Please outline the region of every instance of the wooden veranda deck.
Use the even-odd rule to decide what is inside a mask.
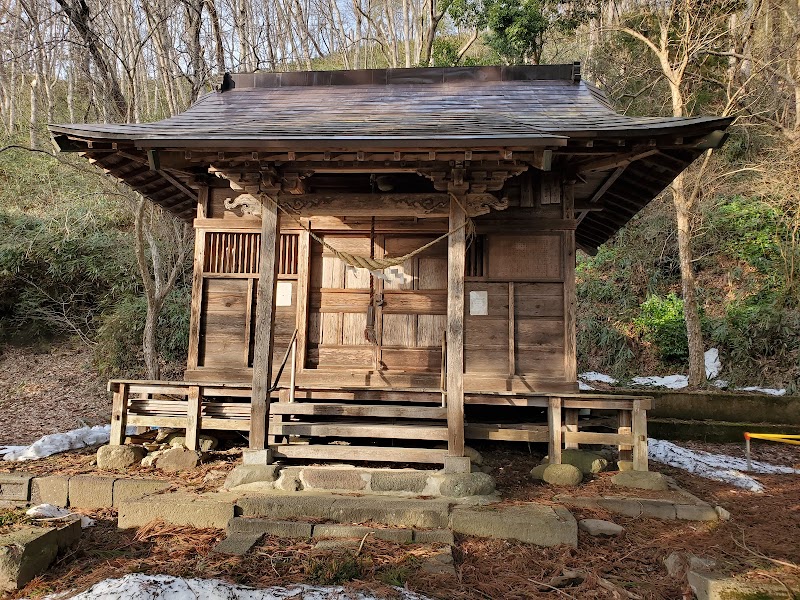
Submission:
[[[269,445],[276,459],[343,460],[442,464],[448,451],[434,447],[448,441],[447,409],[442,404],[442,392],[434,389],[338,388],[307,386],[294,389],[283,387],[273,392],[268,427]],[[562,448],[576,448],[582,445],[612,445],[618,447],[623,458],[631,456],[636,470],[647,470],[647,435],[646,412],[652,406],[652,398],[644,396],[575,393],[465,392],[466,407],[479,405],[497,407],[498,422],[469,420],[464,427],[465,439],[519,441],[548,443],[551,462],[560,463]],[[113,380],[108,384],[113,396],[111,444],[124,443],[126,426],[182,428],[186,430],[186,446],[197,450],[201,431],[251,431],[251,385],[245,384],[174,381],[147,381]],[[616,416],[616,431],[602,432],[581,430],[580,409],[609,411]],[[532,408],[531,416],[542,415],[533,422],[503,423],[503,408]],[[376,444],[355,445],[351,440],[376,440]],[[331,439],[351,441],[345,445],[324,443]]]

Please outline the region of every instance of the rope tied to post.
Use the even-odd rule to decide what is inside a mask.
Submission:
[[[332,246],[321,237],[315,234],[310,227],[301,222],[296,216],[288,211],[275,199],[261,191],[259,199],[263,205],[265,201],[271,202],[283,213],[292,219],[316,241],[341,260],[352,267],[366,269],[374,274],[389,268],[401,265],[405,262],[424,252],[431,247],[464,229],[467,239],[471,240],[475,234],[475,228],[474,223],[466,208],[454,193],[450,193],[451,197],[465,213],[466,217],[464,224],[444,234],[416,249],[406,254],[396,257],[385,257],[381,258],[357,255],[339,250]]]

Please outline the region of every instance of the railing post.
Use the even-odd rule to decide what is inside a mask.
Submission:
[[[129,388],[127,383],[120,383],[113,394],[110,440],[110,445],[122,445],[125,437],[127,416],[128,404]]]
[[[548,421],[549,435],[549,464],[560,464],[562,459],[562,397],[549,397]]]
[[[633,400],[632,419],[633,447],[633,469],[637,471],[648,471],[648,451],[646,410],[642,408],[642,400]]]
[[[187,398],[188,402],[187,409],[187,422],[185,434],[185,443],[187,448],[195,451],[199,450],[200,419],[202,404],[202,396],[199,386],[191,386],[188,390]]]

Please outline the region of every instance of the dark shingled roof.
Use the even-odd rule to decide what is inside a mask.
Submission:
[[[424,148],[511,148],[518,150],[547,148],[568,153],[568,146],[593,140],[620,140],[619,155],[630,153],[632,145],[667,136],[694,138],[691,146],[674,145],[658,154],[634,160],[599,199],[607,210],[587,214],[578,226],[577,237],[584,246],[594,248],[608,239],[704,150],[696,145],[697,138],[727,127],[731,119],[707,117],[676,118],[658,117],[629,117],[615,113],[603,92],[580,79],[578,65],[553,65],[532,67],[435,68],[286,73],[262,73],[233,76],[234,90],[208,93],[182,114],[150,124],[69,124],[49,127],[62,148],[89,150],[90,142],[132,143],[136,149],[162,148],[253,149],[296,151],[313,149],[317,151]],[[607,172],[591,174],[576,195],[576,200],[592,198],[606,181]],[[180,189],[160,189],[172,201]],[[189,216],[188,204],[173,212]]]

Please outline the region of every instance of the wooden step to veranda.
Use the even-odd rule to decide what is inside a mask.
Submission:
[[[446,441],[448,437],[448,428],[444,425],[433,425],[425,423],[415,423],[411,424],[404,422],[389,423],[373,422],[345,422],[341,421],[327,422],[298,422],[294,421],[280,422],[275,421],[269,424],[269,434],[280,436],[327,437],[342,438],[377,438],[440,441]]]
[[[283,415],[336,416],[391,418],[426,419],[447,420],[447,408],[422,406],[403,406],[391,404],[369,405],[332,402],[294,402],[290,403],[271,403],[270,408],[270,414]]]

